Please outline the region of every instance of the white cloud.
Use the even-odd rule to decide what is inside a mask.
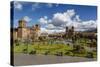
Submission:
[[[95,29],[97,28],[97,21],[91,20],[87,21],[83,21],[79,22],[72,22],[74,23],[73,26],[74,26],[76,31],[82,31]]]
[[[73,9],[69,9],[71,10],[66,10],[68,11],[64,13],[70,17],[73,17],[75,14],[75,10]]]
[[[16,1],[14,3],[14,8],[20,10],[22,10],[22,6],[23,8],[22,4]]]
[[[55,29],[53,29],[41,28],[41,33],[46,33],[50,34],[55,33],[65,32],[65,29],[61,30]]]
[[[43,32],[47,33],[49,31],[45,28],[41,28],[41,33],[45,33]]]
[[[55,5],[52,3],[48,3],[47,6],[48,7],[50,8],[54,6],[58,7],[59,5],[60,4],[55,4]]]
[[[47,17],[48,18],[47,16],[43,16],[45,17],[41,17],[38,21],[41,23],[39,24],[43,24],[43,25],[48,23]]]
[[[45,27],[48,29],[54,29],[56,27],[52,24],[49,24]]]
[[[24,16],[23,19],[24,20],[27,22],[30,22],[32,19],[30,17],[26,16]]]
[[[81,20],[79,16],[80,15],[76,15],[74,19],[74,21],[76,21],[80,22]]]
[[[50,19],[49,18],[48,23],[51,23],[53,21]]]
[[[35,11],[36,9],[40,8],[40,7],[39,3],[34,3],[32,6],[32,10]]]
[[[82,27],[80,28],[88,29],[92,29],[97,27],[97,22],[93,20],[88,20],[90,21],[83,21],[80,26]]]
[[[54,5],[52,3],[48,3],[47,6],[47,7],[51,7],[50,8]]]
[[[66,12],[60,13],[55,13],[53,16],[52,20],[52,24],[54,24],[55,26],[59,26],[66,25],[69,21],[71,23],[72,22],[72,18],[75,14],[75,13],[74,9],[70,9],[72,10],[67,10]]]
[[[48,31],[53,31],[51,32],[58,31],[64,31],[66,26],[70,27],[73,26],[74,26],[76,31],[82,31],[96,29],[97,25],[97,21],[95,20],[91,20],[83,21],[81,20],[79,15],[77,15],[74,9],[70,9],[72,10],[67,10],[67,11],[62,13],[58,12],[52,15],[54,16],[50,19],[49,20],[47,16],[46,16],[42,18],[39,19],[41,19],[40,23],[45,23],[46,24],[45,27]]]

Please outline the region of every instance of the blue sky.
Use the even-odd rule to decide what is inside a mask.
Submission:
[[[60,20],[61,16],[60,18],[59,15],[56,17],[53,15],[59,14],[63,16],[61,17],[65,16],[64,13],[67,14],[66,17],[67,19],[67,16],[69,20],[71,20],[72,23],[73,21],[75,22],[73,23],[78,22],[82,23],[84,22],[88,22],[92,23],[90,21],[96,22],[97,20],[97,7],[95,6],[87,6],[79,5],[63,4],[57,4],[45,3],[41,3],[27,2],[23,2],[17,1],[19,2],[14,2],[14,27],[17,27],[18,25],[18,20],[22,19],[23,17],[27,22],[28,26],[32,26],[34,24],[39,24],[41,23],[40,19],[42,18],[42,20],[45,20],[43,21],[47,23],[45,24],[41,24],[42,28],[43,26],[46,27],[48,23],[49,24],[52,24],[51,27],[52,25],[57,27],[54,21],[55,21],[55,17],[57,20]],[[76,21],[73,20],[77,17],[75,16],[79,16],[77,18],[81,21]],[[72,12],[72,15],[69,19],[68,13],[71,14]],[[65,19],[64,24],[65,22],[65,21],[71,23],[67,20]],[[50,19],[51,23],[47,21],[49,21]],[[61,21],[63,21],[62,19]]]

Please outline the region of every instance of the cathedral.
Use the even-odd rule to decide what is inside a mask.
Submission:
[[[31,27],[27,27],[27,22],[24,20],[22,19],[18,21],[18,27],[13,29],[13,40],[27,40],[25,39],[37,40],[38,39],[40,35],[40,30],[41,32],[40,27],[38,24],[34,25]]]

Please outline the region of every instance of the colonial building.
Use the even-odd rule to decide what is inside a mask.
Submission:
[[[15,40],[19,39],[20,40],[25,40],[30,39],[35,40],[39,38],[40,34],[40,28],[38,24],[34,25],[31,27],[27,27],[27,26],[26,22],[27,23],[26,21],[22,19],[23,20],[19,20],[18,25],[18,27],[13,29],[13,39]]]
[[[69,28],[67,26],[65,32],[66,37],[70,38],[74,35],[75,31],[74,30],[74,26],[73,26]]]
[[[38,24],[34,25],[33,25],[30,31],[30,38],[33,40],[38,40],[40,36],[41,32],[40,34],[40,28]]]
[[[27,39],[30,32],[30,29],[28,27],[27,29],[26,22],[25,20],[19,20],[19,25],[17,29],[18,29],[17,34],[19,39]]]

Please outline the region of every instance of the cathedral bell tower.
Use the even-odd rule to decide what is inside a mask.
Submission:
[[[20,21],[19,19],[18,26],[18,38],[22,40],[27,39],[28,31],[26,24],[26,21],[22,19]]]
[[[19,20],[19,28],[25,28],[26,26],[26,21],[22,19],[23,20]]]

